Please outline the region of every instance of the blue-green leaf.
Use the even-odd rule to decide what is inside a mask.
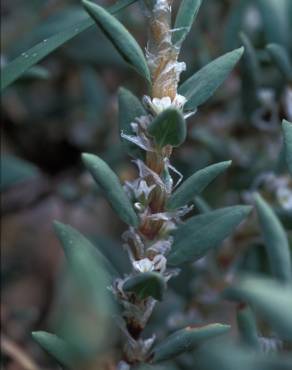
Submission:
[[[256,277],[246,277],[241,279],[238,283],[231,287],[226,289],[223,296],[230,299],[244,301],[250,304],[264,319],[268,321],[272,328],[281,335],[283,339],[292,340],[292,317],[291,313],[292,301],[292,290],[290,285],[285,285],[272,279],[267,279]]]
[[[150,296],[158,300],[162,300],[163,294],[166,288],[166,284],[164,278],[159,273],[155,272],[145,272],[127,279],[123,285],[123,290],[127,292],[135,292],[139,299],[144,299]]]
[[[290,59],[290,57],[287,51],[282,45],[276,44],[267,44],[266,48],[276,66],[282,74],[287,81],[292,81],[292,63]]]
[[[223,55],[202,68],[182,84],[179,89],[179,93],[187,98],[188,100],[185,106],[186,109],[194,109],[205,102],[217,89],[224,81],[241,57],[243,53],[244,49],[241,47]]]
[[[238,304],[240,305],[238,309],[237,310],[237,323],[239,331],[240,338],[242,343],[254,349],[258,349],[259,347],[259,343],[256,324],[255,318],[251,309],[248,305],[244,304]]]
[[[182,0],[176,16],[174,28],[176,31],[174,32],[172,40],[174,44],[181,44],[184,40],[189,32],[195,19],[197,15],[202,2],[202,0]]]
[[[131,125],[135,120],[136,118],[141,116],[146,115],[146,113],[142,105],[137,97],[133,95],[130,91],[124,88],[120,88],[118,93],[119,113],[119,124],[120,134],[130,135],[134,135]],[[141,157],[141,150],[138,146],[122,137],[121,138],[123,146],[127,153],[135,158],[137,157]]]
[[[234,230],[247,216],[251,212],[251,207],[247,206],[233,206],[213,211],[193,217],[180,226],[174,232],[174,242],[170,253],[168,257],[168,265],[176,265],[197,260],[205,255],[210,249],[215,247],[234,231]]]
[[[94,25],[94,21],[89,16],[88,18],[76,24],[75,22],[62,31],[44,40],[20,55],[1,69],[1,91],[18,79],[22,74],[40,61],[56,49],[83,32],[93,25]],[[138,0],[121,0],[107,9],[110,13],[114,14]]]
[[[148,127],[148,131],[150,135],[154,137],[156,144],[161,148],[167,145],[170,145],[176,147],[182,144],[186,137],[186,123],[183,116],[181,112],[173,108],[170,108],[165,110],[157,116],[153,120]]]
[[[82,157],[84,164],[95,180],[104,192],[108,200],[113,208],[123,221],[130,225],[134,226],[138,226],[138,218],[129,199],[126,194],[117,176],[104,161],[97,156],[90,154],[83,153]]]
[[[86,10],[105,34],[111,41],[116,48],[125,60],[131,65],[144,77],[150,82],[150,74],[146,60],[142,51],[140,47],[134,38],[122,24],[118,20],[102,7],[90,1],[86,0],[82,0],[83,5]]]
[[[289,23],[291,16],[288,3],[290,3],[290,0],[256,0],[254,4],[258,7],[263,22],[263,26],[266,38],[266,43],[276,43],[284,45],[286,47],[290,47],[289,27]]]
[[[9,188],[9,187],[25,181],[34,178],[38,176],[39,172],[37,168],[33,164],[11,155],[3,155],[1,159],[1,183],[0,190],[3,191]]]
[[[226,161],[211,165],[196,172],[190,177],[184,181],[180,187],[172,194],[167,203],[167,209],[173,209],[181,207],[185,205],[206,188],[215,178],[229,167],[232,161]]]
[[[92,244],[81,234],[70,226],[55,222],[54,228],[65,254],[68,277],[75,295],[72,302],[65,313],[62,317],[57,331],[76,352],[76,356],[81,359],[85,359],[93,356],[104,347],[108,337],[108,331],[111,327],[112,319],[115,309],[111,295],[108,290],[110,283],[110,277],[103,263],[105,258],[101,258]]]
[[[53,334],[47,332],[41,331],[33,332],[32,335],[33,339],[50,355],[56,359],[58,363],[65,366],[70,369],[74,369],[77,361],[78,364],[78,359],[73,349],[64,340],[57,336]]]
[[[229,325],[217,324],[210,324],[205,326],[197,327],[188,327],[175,332],[168,337],[154,348],[153,357],[153,362],[155,363],[168,360],[173,358],[183,353],[193,350],[204,343],[207,340],[226,333],[229,331],[230,327]]]
[[[260,195],[256,193],[255,198],[255,204],[264,240],[272,271],[275,277],[281,281],[287,283],[291,282],[292,278],[292,270],[288,239],[284,229],[279,220],[272,209]]]
[[[292,123],[286,120],[283,120],[282,125],[284,136],[284,140],[285,152],[286,160],[289,170],[289,171],[292,176]]]

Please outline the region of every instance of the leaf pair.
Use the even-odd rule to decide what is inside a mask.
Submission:
[[[167,145],[178,146],[182,144],[186,138],[186,123],[181,112],[173,108],[165,109],[160,115],[156,116],[149,126],[148,129],[149,134],[155,139],[157,146],[161,148]],[[136,97],[128,90],[124,88],[120,88],[118,93],[119,109],[119,128],[121,134],[134,135],[131,125],[138,118],[147,114],[144,108],[137,97]],[[134,157],[143,157],[143,153],[139,147],[125,138],[121,137],[123,145],[128,154]]]

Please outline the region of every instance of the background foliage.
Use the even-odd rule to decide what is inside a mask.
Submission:
[[[92,22],[77,1],[13,1],[2,3],[2,46],[1,63],[3,68],[10,68],[1,80],[4,87],[14,71],[9,62],[20,56],[21,60],[34,63],[52,42],[62,44],[66,39],[73,38],[28,70],[3,91],[2,150],[1,166],[2,224],[2,277],[3,369],[25,369],[18,356],[22,354],[31,362],[26,369],[58,369],[53,360],[47,356],[31,338],[31,331],[60,328],[72,337],[84,358],[92,357],[100,347],[100,340],[87,318],[95,297],[88,303],[82,293],[83,279],[72,285],[64,267],[63,256],[51,226],[54,218],[73,226],[97,243],[115,271],[125,272],[129,269],[127,259],[121,247],[120,235],[124,227],[101,195],[101,189],[96,187],[80,160],[81,152],[96,153],[111,166],[123,181],[135,178],[135,171],[118,136],[117,90],[122,84],[140,97],[145,93],[145,81],[130,69],[97,27],[89,27]],[[182,59],[187,62],[188,72],[182,75],[183,80],[222,54],[244,45],[245,53],[240,63],[212,98],[202,105],[189,121],[187,141],[175,153],[173,161],[186,178],[197,170],[217,162],[232,160],[232,165],[195,199],[195,213],[205,213],[217,208],[242,203],[255,204],[258,215],[254,213],[221,248],[212,252],[209,262],[187,266],[178,278],[170,282],[171,289],[150,323],[162,339],[167,333],[190,324],[197,325],[203,320],[233,323],[236,319],[234,304],[219,298],[226,285],[223,278],[243,272],[263,273],[284,280],[292,275],[282,262],[278,272],[270,262],[280,259],[274,246],[281,242],[291,249],[292,209],[291,183],[283,143],[282,118],[292,121],[291,102],[292,13],[290,1],[265,0],[204,0],[194,26],[184,44]],[[265,281],[243,282],[225,293],[228,298],[243,297],[264,315],[264,321],[259,314],[258,331],[268,349],[273,350],[279,343],[271,336],[275,332],[286,340],[283,345],[285,351],[291,351],[291,326],[289,332],[289,311],[284,322],[276,320],[278,308],[267,304]],[[224,357],[226,370],[242,361],[242,369],[279,368],[279,362],[258,358],[256,365],[249,351],[228,343],[221,347],[215,343],[212,352],[212,362]],[[142,46],[146,43],[145,16],[137,2],[116,15]],[[199,351],[178,358],[177,362],[166,365],[167,369],[190,369],[195,361],[208,370],[210,365],[204,362],[206,347]],[[112,357],[107,352],[105,358],[99,353],[86,368],[100,368]],[[108,346],[117,345],[119,338],[113,335],[108,338]],[[279,288],[273,280],[269,286],[269,294],[274,289],[276,295]],[[71,312],[77,326],[72,328],[68,307],[75,307]],[[285,237],[279,229],[275,214],[285,228]],[[252,325],[243,311],[242,325]],[[107,318],[95,317],[96,322],[106,324]],[[252,199],[254,191],[261,192],[261,198]],[[282,306],[291,307],[289,298]],[[288,369],[284,358],[280,365]],[[267,323],[273,322],[273,333]],[[243,342],[252,340],[243,336]],[[103,1],[104,6],[113,5]]]

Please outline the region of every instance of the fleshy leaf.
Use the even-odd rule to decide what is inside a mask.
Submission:
[[[193,350],[204,343],[207,340],[226,333],[229,331],[230,327],[229,325],[217,324],[218,323],[199,327],[189,327],[177,331],[172,334],[154,348],[153,357],[153,362],[155,363],[168,360],[177,356],[183,353]]]
[[[271,208],[258,193],[255,197],[255,204],[264,240],[272,271],[275,277],[281,281],[287,283],[291,282],[292,278],[291,256],[290,255],[288,239],[285,231],[279,220]]]
[[[120,88],[118,93],[119,111],[119,123],[120,135],[122,133],[128,135],[134,135],[131,125],[131,123],[135,121],[136,118],[141,116],[146,115],[146,113],[142,105],[137,97],[133,95],[130,91],[124,88]],[[142,156],[140,147],[139,149],[137,145],[121,137],[122,142],[124,147],[128,154],[135,158]]]
[[[95,355],[106,344],[108,330],[111,329],[112,315],[115,309],[112,298],[107,288],[110,284],[110,276],[106,271],[103,263],[92,244],[80,233],[68,225],[55,222],[54,228],[65,254],[68,275],[76,296],[75,300],[62,320],[58,329],[58,333],[62,333],[62,337],[73,347],[81,358],[85,359]],[[94,329],[98,326],[98,332]],[[79,301],[78,305],[75,304]]]
[[[259,343],[257,331],[256,322],[253,313],[251,309],[248,305],[244,304],[239,304],[239,306],[237,310],[237,323],[239,331],[240,338],[242,343],[254,349],[259,348]]]
[[[135,292],[140,299],[146,298],[150,296],[158,300],[161,300],[166,287],[165,279],[158,273],[154,272],[146,272],[130,278],[125,282],[123,286],[123,290],[129,292]]]
[[[292,81],[292,64],[290,60],[289,56],[286,50],[282,45],[276,44],[268,44],[266,48],[271,57],[271,58],[282,74],[287,81]]]
[[[189,32],[195,19],[197,15],[202,2],[202,0],[182,0],[175,20],[175,25],[174,27],[175,31],[172,40],[174,44],[181,44],[184,40]]]
[[[168,209],[173,209],[181,207],[185,205],[204,190],[215,178],[229,167],[232,161],[226,161],[211,165],[196,172],[182,183],[182,184],[171,196],[168,201],[167,206]]]
[[[58,363],[65,366],[72,370],[78,361],[72,348],[64,340],[57,336],[53,334],[47,332],[41,331],[33,332],[32,335],[33,339],[50,355],[56,359]]]
[[[36,167],[31,163],[24,160],[11,155],[2,155],[1,162],[1,177],[0,190],[3,191],[7,189],[12,186],[33,178],[35,178],[39,175],[39,171],[37,167]]]
[[[130,225],[134,226],[138,226],[138,218],[135,212],[129,199],[124,191],[120,182],[117,176],[104,161],[97,156],[90,154],[85,153],[81,156],[86,167],[89,171],[95,180],[104,192],[108,200],[113,208],[123,221]]]
[[[174,232],[174,242],[170,253],[168,257],[168,265],[176,265],[197,260],[205,255],[210,249],[215,247],[234,231],[234,230],[247,216],[251,212],[251,207],[247,206],[233,206],[213,211],[193,217],[188,220],[177,229]]]
[[[144,77],[150,82],[150,74],[147,63],[145,59],[144,55],[140,47],[134,38],[122,24],[113,16],[106,10],[100,6],[90,1],[82,0],[83,6],[101,29],[110,40],[125,60],[131,65]]]
[[[292,317],[291,313],[292,301],[292,293],[291,286],[280,283],[272,279],[267,279],[256,277],[244,277],[237,284],[225,290],[223,296],[230,299],[244,301],[250,304],[264,319],[268,321],[271,326],[283,339],[292,340]]]
[[[186,124],[182,113],[177,110],[173,108],[170,108],[165,110],[156,117],[151,123],[148,128],[149,134],[154,137],[156,142],[159,147],[163,147],[167,145],[171,145],[175,147],[181,145],[184,141],[186,137]]]
[[[184,105],[186,109],[194,109],[205,102],[217,89],[224,81],[241,57],[244,51],[244,47],[241,47],[223,55],[208,64],[201,69],[188,79],[181,85],[179,89],[179,93],[187,98],[188,102]]]
[[[282,125],[284,135],[284,139],[285,151],[286,160],[289,170],[289,171],[292,176],[292,123],[286,120],[283,120]]]
[[[42,41],[17,57],[1,69],[1,90],[6,88],[16,80],[24,73],[52,52],[87,29],[94,25],[94,21],[89,17],[88,18],[76,24],[75,19],[72,25],[68,26],[62,31]],[[107,9],[112,14],[114,14],[126,7],[137,1],[138,0],[121,0]]]

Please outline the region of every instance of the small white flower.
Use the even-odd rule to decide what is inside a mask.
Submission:
[[[145,259],[138,260],[133,262],[133,266],[136,271],[139,272],[143,273],[145,272],[149,272],[154,270],[154,263],[148,258],[143,258]]]
[[[282,207],[284,209],[288,210],[292,210],[292,190],[287,187],[281,187],[277,189],[277,193],[276,193],[278,201]]]
[[[173,102],[173,105],[180,109],[182,109],[184,106],[187,100],[183,95],[181,95],[177,94]]]
[[[144,104],[156,115],[167,109],[171,107],[174,107],[180,110],[182,110],[184,105],[185,104],[187,100],[184,96],[177,94],[173,100],[173,102],[169,96],[168,96],[161,98],[154,98],[152,99],[148,96],[144,96],[143,101],[144,99]]]

